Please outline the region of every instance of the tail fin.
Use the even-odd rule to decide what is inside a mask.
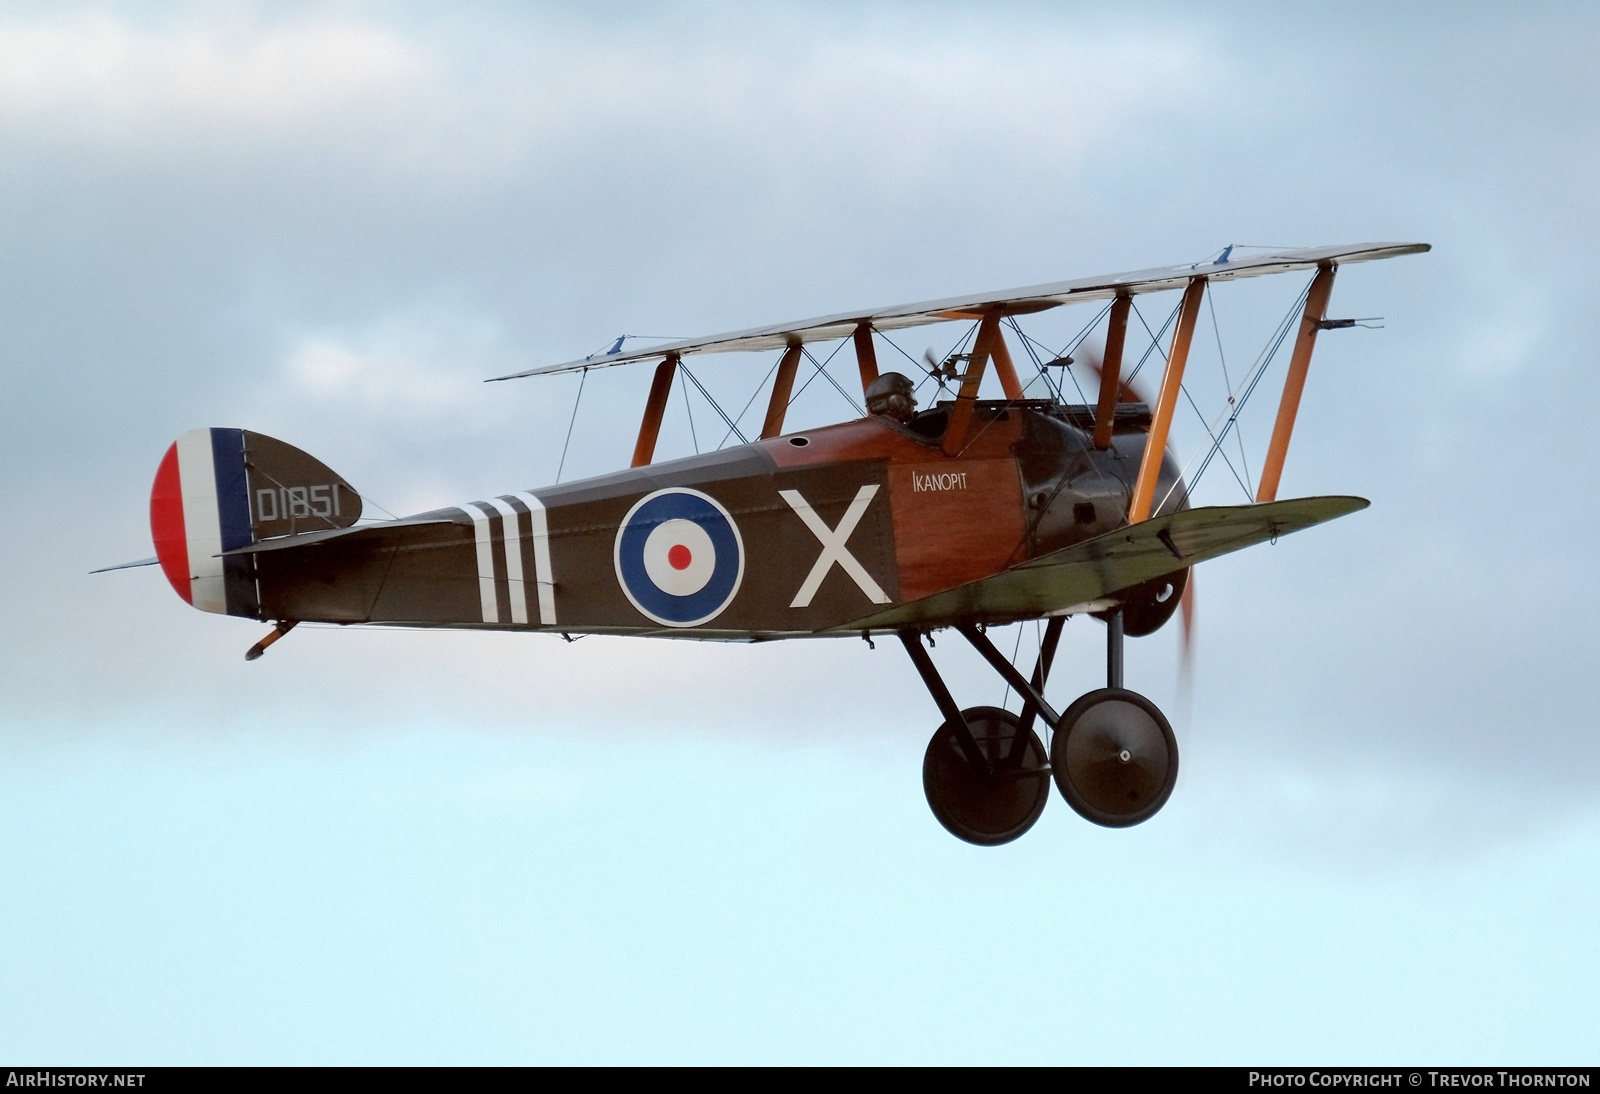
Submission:
[[[217,613],[258,617],[260,609],[255,577],[255,559],[249,555],[224,559],[220,554],[275,536],[354,525],[362,510],[361,498],[339,475],[305,452],[270,437],[241,429],[212,428],[189,431],[171,445],[160,463],[152,490],[150,508],[152,535],[158,559],[172,587],[194,607]]]

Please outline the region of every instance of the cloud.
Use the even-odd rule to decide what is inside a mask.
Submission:
[[[484,696],[481,711],[577,720],[595,693],[618,725],[645,709],[671,727],[769,725],[775,718],[747,678],[801,695],[781,713],[797,728],[854,721],[921,736],[930,715],[900,656],[787,643],[775,654],[657,643],[300,632],[245,676],[240,654],[261,628],[189,614],[162,585],[136,593],[137,574],[81,582],[82,571],[147,553],[142,509],[155,459],[173,436],[198,424],[244,424],[313,451],[387,508],[406,512],[551,481],[562,455],[577,379],[484,386],[482,378],[582,354],[627,329],[693,334],[883,302],[1199,257],[1231,239],[1317,243],[1395,233],[1438,243],[1434,254],[1340,273],[1339,313],[1388,316],[1388,328],[1323,342],[1290,457],[1285,492],[1361,492],[1378,502],[1369,513],[1268,553],[1210,565],[1201,581],[1207,639],[1199,727],[1261,748],[1268,784],[1283,770],[1318,779],[1305,725],[1344,741],[1343,770],[1390,763],[1397,748],[1436,774],[1435,800],[1478,793],[1468,767],[1501,786],[1533,786],[1540,757],[1512,771],[1499,725],[1542,670],[1541,716],[1582,727],[1581,675],[1566,671],[1591,602],[1568,534],[1518,545],[1517,505],[1584,516],[1582,483],[1527,469],[1493,448],[1511,422],[1540,442],[1542,467],[1585,468],[1583,418],[1593,381],[1575,365],[1544,390],[1525,379],[1588,345],[1566,302],[1597,231],[1587,205],[1544,206],[1597,146],[1580,113],[1565,110],[1559,143],[1536,125],[1551,100],[1594,85],[1570,60],[1554,92],[1531,66],[1493,115],[1496,83],[1464,88],[1463,62],[1494,35],[1468,25],[1444,52],[1400,35],[1371,55],[1364,27],[1325,36],[1236,25],[1011,8],[985,12],[684,5],[598,14],[492,5],[436,17],[359,7],[195,8],[154,18],[96,7],[0,16],[0,195],[7,201],[4,316],[12,511],[46,511],[66,496],[98,517],[68,543],[19,537],[5,547],[8,602],[24,635],[5,667],[15,709],[113,712],[145,703],[205,706],[232,687],[267,709],[290,702],[260,680],[290,664],[316,696],[395,694],[374,707],[439,711],[441,686]],[[647,374],[620,369],[589,375],[564,476],[605,472],[627,461]],[[1228,285],[1216,303],[1231,361],[1242,366],[1277,318],[1298,287],[1281,278],[1270,290]],[[696,372],[735,410],[771,362],[706,361]],[[1252,402],[1251,468],[1276,405],[1276,371]],[[1030,319],[1028,331],[1059,345],[1086,315]],[[1325,801],[1384,798],[1329,768]],[[1558,736],[1568,772],[1593,769],[1577,727]],[[675,402],[661,453],[686,455],[692,444]],[[1213,352],[1208,329],[1190,370],[1199,399]],[[1219,460],[1204,487],[1222,501],[1232,481]],[[975,672],[955,679],[980,697],[990,679]],[[1513,141],[1516,156],[1483,156],[1492,141]],[[824,697],[802,695],[815,678],[837,683]]]
[[[373,323],[352,336],[334,332],[312,332],[295,338],[263,390],[263,398],[285,400],[299,406],[336,409],[363,415],[367,428],[382,428],[451,418],[476,403],[477,385],[498,362],[506,362],[506,351],[491,323],[450,315],[430,315],[424,312]]]
[[[205,132],[292,128],[355,106],[370,105],[416,84],[428,67],[423,55],[385,28],[369,23],[317,15],[278,25],[249,20],[186,21],[174,26],[140,26],[102,10],[78,9],[35,18],[0,20],[0,125],[64,129],[69,136],[92,139],[136,136],[162,125],[194,126]]]
[[[144,24],[95,7],[0,21],[0,131],[72,146],[90,157],[141,151],[160,160],[178,155],[248,164],[314,149],[319,165],[306,179],[356,168],[367,178],[435,193],[478,194],[528,179],[608,172],[658,178],[687,162],[711,160],[732,179],[754,174],[800,181],[833,164],[835,184],[899,193],[962,175],[977,179],[1020,170],[1074,171],[1091,146],[1151,113],[1186,116],[1203,109],[1208,79],[1199,45],[1181,31],[1142,29],[1139,33],[1057,25],[1051,35],[997,43],[995,29],[973,20],[966,35],[930,30],[908,13],[881,12],[865,21],[834,13],[781,7],[759,10],[666,8],[632,21],[590,22],[538,11],[481,13],[472,23],[380,21],[318,8],[271,16],[248,9]],[[779,183],[763,200],[793,202],[809,188]]]

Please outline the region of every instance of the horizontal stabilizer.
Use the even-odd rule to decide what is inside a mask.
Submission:
[[[95,574],[125,569],[151,566],[159,564],[159,557],[151,557],[149,558],[101,568],[88,572],[91,574]]]
[[[328,529],[272,538],[224,552],[225,557],[255,554],[309,546],[360,535],[364,533],[379,533],[400,528],[428,525],[462,523],[448,516],[428,515],[373,523],[346,528]]]
[[[1004,316],[1030,314],[1065,304],[1181,288],[1198,276],[1213,282],[1317,268],[1320,264],[1349,264],[1429,251],[1426,243],[1369,243],[1301,249],[1233,258],[1231,247],[1211,261],[1065,281],[918,303],[868,309],[626,351],[600,353],[578,360],[493,378],[499,380],[607,367],[636,361],[659,359],[666,355],[782,349],[791,344],[848,338],[863,321],[881,332],[952,320],[976,320],[997,306]]]
[[[1371,503],[1359,497],[1329,496],[1283,500],[1266,504],[1190,509],[1147,520],[1023,563],[989,577],[852,622],[838,630],[851,631],[921,625],[943,625],[954,619],[1009,619],[1053,612],[1092,602],[1207,560],[1319,524],[1365,508]]]

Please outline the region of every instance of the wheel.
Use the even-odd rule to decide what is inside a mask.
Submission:
[[[953,836],[977,845],[998,845],[1014,840],[1027,831],[1040,816],[1050,794],[1044,747],[1036,733],[1029,729],[1019,754],[1015,749],[1020,729],[1020,718],[1004,709],[978,706],[962,712],[978,746],[992,770],[987,774],[973,767],[959,741],[956,729],[948,721],[934,734],[924,755],[923,776],[925,795],[936,818]]]
[[[1055,784],[1073,809],[1087,820],[1107,827],[1126,827],[1148,820],[1165,804],[1175,784],[1178,768],[1178,747],[1169,723],[1152,701],[1130,690],[1107,688],[1084,694],[1065,712],[1052,741],[1051,763]]]
[[[1189,569],[1185,568],[1174,573],[1142,583],[1117,594],[1122,603],[1124,619],[1124,632],[1127,637],[1142,637],[1153,633],[1168,622],[1178,608],[1190,575]],[[1097,618],[1105,619],[1105,613],[1096,613]]]

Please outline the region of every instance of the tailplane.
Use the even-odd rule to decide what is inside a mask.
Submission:
[[[362,500],[344,479],[309,454],[274,438],[237,428],[201,428],[186,433],[170,446],[159,466],[152,490],[150,509],[152,537],[160,565],[176,592],[195,607],[213,613],[260,617],[254,558],[250,554],[225,558],[222,554],[273,537],[352,526],[362,514]]]

